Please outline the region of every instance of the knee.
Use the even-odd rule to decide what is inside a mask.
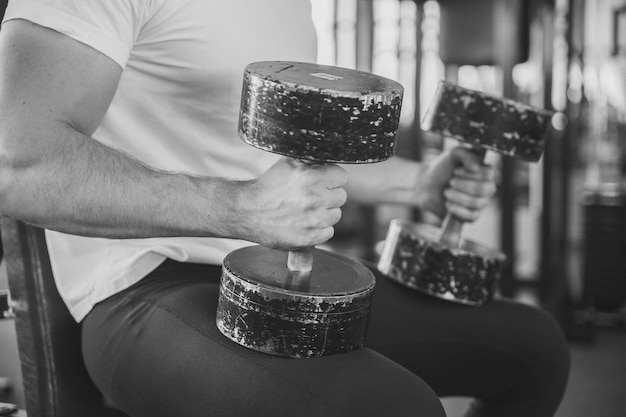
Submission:
[[[538,378],[546,383],[551,382],[554,390],[564,390],[569,375],[570,365],[570,356],[569,347],[563,331],[554,317],[544,310],[523,305],[522,310],[523,318],[517,323],[521,324],[517,327],[518,355],[535,370]]]
[[[428,384],[411,372],[385,357],[366,348],[362,348],[357,355],[367,358],[366,365],[352,375],[349,384],[342,382],[341,387],[337,386],[332,389],[328,399],[336,415],[362,417],[377,417],[389,415],[401,417],[406,416],[445,417],[445,411],[440,399],[433,389]]]
[[[441,400],[425,382],[412,375],[410,377],[402,378],[393,383],[386,381],[360,388],[353,401],[349,401],[350,405],[338,415],[344,416],[367,417],[378,417],[387,415],[400,416],[412,416],[416,415],[428,417],[445,417],[445,412]]]

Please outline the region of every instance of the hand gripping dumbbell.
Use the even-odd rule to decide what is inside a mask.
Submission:
[[[216,325],[225,336],[246,347],[275,355],[298,358],[315,357],[349,351],[362,346],[366,335],[370,306],[375,280],[371,271],[358,262],[319,248],[309,248],[288,252],[255,245],[233,251],[227,255],[223,263]],[[238,131],[241,138],[250,145],[259,149],[299,159],[309,163],[372,163],[386,160],[394,155],[403,91],[400,83],[372,74],[350,69],[299,62],[267,61],[249,64],[245,69]]]
[[[470,305],[481,305],[492,299],[496,291],[506,257],[503,253],[467,239],[462,239],[463,221],[448,213],[440,228],[427,224],[395,219],[390,222],[377,268],[386,276],[412,289],[455,302]],[[456,139],[470,146],[483,157],[488,150],[529,162],[538,161],[542,155],[550,128],[553,113],[508,99],[467,89],[454,84],[442,81],[422,123],[422,129]]]

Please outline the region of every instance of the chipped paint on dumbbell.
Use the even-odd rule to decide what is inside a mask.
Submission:
[[[327,259],[337,261],[346,268],[337,270],[338,277],[328,277],[334,280],[329,291],[316,291],[316,283],[323,288],[319,282],[327,272],[314,270],[312,276],[314,286],[307,291],[300,291],[287,285],[283,269],[276,266],[284,263],[286,256],[284,252],[256,246],[251,246],[229,253],[223,264],[216,324],[220,331],[232,340],[246,347],[270,354],[295,358],[309,358],[351,351],[359,347],[364,343],[375,281],[373,274],[362,264],[316,248],[316,266],[328,264]],[[261,264],[263,259],[265,264],[254,271],[250,264]],[[362,282],[357,282],[355,276],[360,277]]]
[[[394,218],[390,224],[378,264],[378,268],[385,276],[410,288],[436,297],[463,304],[479,306],[493,299],[506,259],[502,253],[488,249],[475,242],[465,239],[459,248],[450,248],[436,242],[439,229],[431,225],[415,223]]]
[[[240,136],[252,146],[272,152],[301,159],[325,162],[350,163],[372,163],[388,159],[394,154],[398,122],[400,116],[403,90],[399,83],[373,74],[344,68],[293,62],[260,62],[247,65],[244,71],[244,81],[239,128]]]
[[[464,222],[448,212],[440,230],[431,225],[406,223],[396,220],[391,222],[378,267],[384,275],[411,288],[439,298],[470,305],[481,305],[493,298],[506,258],[501,252],[489,249],[461,237],[461,232]],[[551,129],[552,112],[508,99],[469,89],[442,80],[421,126],[423,130],[458,139],[484,157],[485,151],[490,150],[525,161],[536,161],[541,158]]]
[[[550,129],[553,112],[508,99],[464,88],[452,83],[441,81],[433,100],[436,104],[428,109],[421,126],[423,130],[458,139],[468,144],[496,151],[500,154],[528,161],[537,161],[542,156]]]
[[[274,355],[298,358],[315,357],[350,351],[364,345],[375,278],[373,272],[356,261],[316,248],[307,248],[287,253],[256,245],[234,250],[224,260],[216,324],[224,335],[245,347]],[[394,155],[403,91],[400,83],[372,74],[351,69],[298,62],[267,61],[249,64],[245,69],[238,128],[240,139],[258,149],[317,163],[369,163],[387,160]]]

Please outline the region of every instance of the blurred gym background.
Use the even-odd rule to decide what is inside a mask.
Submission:
[[[626,394],[626,202],[624,187],[626,170],[626,0],[312,0],[312,10],[319,37],[318,62],[374,72],[401,82],[405,90],[397,155],[428,162],[454,141],[420,131],[419,124],[440,78],[474,89],[492,93],[555,111],[552,133],[542,160],[537,164],[528,164],[489,153],[486,160],[497,167],[499,188],[494,200],[478,221],[465,227],[465,236],[506,253],[508,259],[500,286],[500,294],[545,308],[558,319],[572,344],[573,369],[566,397],[556,417],[620,417],[626,415],[620,406],[621,395]],[[375,261],[390,220],[396,218],[430,222],[429,214],[398,206],[362,207],[348,204],[329,246],[352,256]],[[0,400],[25,405],[15,334],[9,311],[6,272],[0,262],[0,313],[0,357]],[[468,399],[444,399],[450,417],[460,416]],[[7,1],[0,1],[2,11]]]

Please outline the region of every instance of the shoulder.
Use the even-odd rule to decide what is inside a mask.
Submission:
[[[26,20],[70,37],[89,46],[110,57],[120,65],[124,66],[132,49],[144,26],[169,2],[165,0],[31,0],[10,2],[5,12],[3,22],[18,19]]]

